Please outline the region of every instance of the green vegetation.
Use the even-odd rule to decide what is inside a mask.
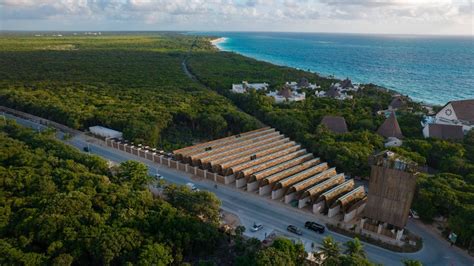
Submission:
[[[200,215],[218,212],[220,204],[216,197],[208,192],[195,193],[182,188],[178,196],[184,199],[192,198],[195,205],[204,205],[203,201],[212,200],[215,204],[204,209],[194,209],[190,211],[174,202],[167,202],[159,198],[154,198],[145,186],[150,180],[145,165],[130,161],[110,170],[102,159],[84,154],[53,139],[52,134],[39,134],[11,124],[1,128],[0,138],[1,214],[0,234],[1,264],[53,264],[70,265],[71,263],[88,265],[95,264],[124,264],[131,262],[146,265],[153,264],[162,265],[187,261],[196,256],[210,255],[220,242],[222,238],[215,221],[203,221]],[[176,196],[173,190],[165,192],[171,198]]]
[[[93,125],[104,125],[124,132],[124,136],[130,140],[170,149],[187,145],[199,139],[208,139],[258,128],[258,121],[234,107],[226,98],[206,89],[186,76],[182,70],[181,61],[195,40],[197,49],[210,50],[210,45],[205,38],[195,38],[191,36],[166,34],[104,36],[98,37],[85,36],[51,37],[5,37],[0,40],[0,101],[4,105],[56,121],[76,129],[84,129]],[[74,46],[74,49],[54,49],[66,45]]]

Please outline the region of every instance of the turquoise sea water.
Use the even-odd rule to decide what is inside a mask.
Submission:
[[[419,36],[385,35],[330,34],[314,33],[256,33],[218,32],[211,35],[226,37],[225,41],[218,44],[219,48],[226,51],[233,51],[247,56],[277,64],[317,72],[326,76],[332,75],[339,78],[350,77],[354,82],[371,83],[380,85],[410,96],[415,100],[433,104],[443,104],[450,100],[474,98],[474,37]]]

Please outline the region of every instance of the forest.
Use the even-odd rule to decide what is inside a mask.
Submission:
[[[193,44],[204,49],[210,49],[207,39],[177,34],[165,34],[96,36],[35,37],[29,36],[6,36],[0,40],[0,102],[4,105],[62,123],[75,129],[86,129],[90,126],[99,125],[110,127],[123,132],[127,139],[167,149],[185,146],[201,139],[207,139],[257,128],[261,125],[257,120],[236,108],[229,100],[193,81],[182,72],[181,63],[183,57]]]

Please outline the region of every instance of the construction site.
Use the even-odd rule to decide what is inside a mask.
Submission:
[[[369,236],[400,247],[409,240],[404,233],[404,229],[413,197],[416,181],[416,165],[405,161],[391,152],[386,151],[374,156],[371,163],[372,169],[367,193],[366,188],[347,177],[308,151],[273,128],[266,127],[260,129],[202,143],[176,150],[171,153],[167,153],[145,146],[133,144],[121,139],[111,138],[106,139],[107,146],[120,150],[189,174],[193,176],[230,186],[313,213],[317,219],[322,219],[329,224],[336,225],[343,231]]]
[[[356,187],[354,180],[345,178],[344,173],[337,173],[336,169],[331,167],[279,132],[272,128],[260,129],[196,145],[173,151],[175,159],[180,163],[196,169],[196,175],[206,178],[210,176],[225,183],[258,195],[280,201],[298,208],[306,208],[315,213],[319,213],[348,222],[363,210],[367,199],[365,190],[363,186]]]

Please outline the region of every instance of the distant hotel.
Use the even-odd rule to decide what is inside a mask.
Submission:
[[[350,79],[346,78],[346,79],[342,81],[339,83],[332,84],[328,91],[327,92],[323,91],[316,92],[316,96],[319,97],[328,97],[340,100],[352,99],[353,97],[354,96],[348,94],[348,92],[356,92],[360,89],[359,85],[354,85]]]
[[[443,139],[463,139],[465,134],[474,128],[474,99],[468,100],[452,101],[447,103],[435,116],[426,117],[422,123],[423,129],[423,134],[426,138],[431,137]]]

